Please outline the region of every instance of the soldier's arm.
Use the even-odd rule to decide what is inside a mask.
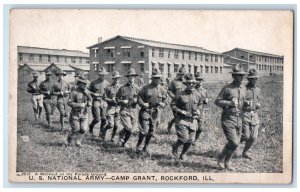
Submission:
[[[173,99],[175,98],[175,96],[172,91],[173,91],[173,84],[171,81],[169,88],[168,86],[168,91],[167,92],[169,96]]]
[[[59,90],[56,83],[54,83],[52,87],[53,92],[52,93],[53,95],[57,95],[55,96],[61,95],[61,90]]]
[[[82,107],[82,103],[76,103],[75,101],[76,97],[75,92],[71,92],[70,96],[68,100],[68,103],[67,103],[70,107],[74,108],[78,108]]]
[[[143,87],[139,92],[138,95],[138,104],[143,108],[148,108],[149,104],[145,102],[144,101],[143,97],[144,99],[144,92],[145,94],[144,89]]]
[[[33,88],[30,86],[32,86],[31,83],[28,83],[27,91],[28,93],[32,93],[33,92]]]
[[[215,101],[215,104],[218,106],[223,108],[228,107],[232,105],[232,103],[233,102],[229,101],[223,99],[225,94],[226,89],[224,88],[223,88],[217,97]]]
[[[177,98],[176,98],[172,100],[171,105],[171,109],[177,113],[185,115],[188,113],[184,110],[182,110],[179,108],[180,104],[180,99],[181,97]]]
[[[162,101],[159,105],[163,108],[165,108],[167,105],[167,95],[168,95],[166,90],[164,89],[162,89]]]
[[[43,81],[40,85],[40,93],[46,95],[50,94],[49,93],[48,90],[45,90],[44,84]]]

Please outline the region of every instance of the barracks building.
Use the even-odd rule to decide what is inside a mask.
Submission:
[[[18,72],[18,80],[28,82],[32,80],[31,74],[34,72],[38,72],[41,76],[38,78],[42,81],[45,77],[45,71],[50,70],[53,72],[52,78],[56,78],[55,74],[56,74],[57,70],[64,70],[67,74],[65,80],[69,82],[73,82],[75,73],[79,71],[83,72],[87,74],[89,73],[90,66],[89,63],[89,54],[84,52],[75,50],[57,49],[52,49],[36,47],[19,46],[17,47],[18,55],[18,63],[19,67]]]
[[[121,75],[125,75],[130,67],[135,68],[136,72],[143,75],[145,82],[148,82],[154,68],[159,68],[163,74],[165,78],[171,73],[173,79],[174,78],[180,66],[184,66],[187,72],[195,73],[197,70],[203,73],[205,78],[209,80],[214,80],[231,79],[227,72],[231,71],[232,66],[225,63],[223,54],[205,49],[201,47],[176,44],[143,39],[121,36],[116,36],[102,42],[100,37],[97,43],[88,47],[90,56],[90,79],[93,80],[97,78],[97,73],[101,65],[110,73],[114,70],[119,71]],[[109,79],[110,75],[106,78]]]

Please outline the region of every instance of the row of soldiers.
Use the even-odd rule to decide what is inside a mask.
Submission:
[[[168,104],[167,97],[170,96],[172,100],[170,104],[174,117],[169,123],[167,129],[170,132],[174,123],[178,139],[172,146],[172,154],[177,158],[179,148],[183,147],[178,158],[184,160],[190,147],[199,137],[204,128],[204,107],[210,100],[207,92],[202,86],[204,79],[201,73],[197,72],[195,75],[185,72],[185,67],[180,67],[175,79],[171,81],[167,80],[168,88],[162,85],[163,76],[159,70],[155,68],[152,70],[151,81],[149,84],[139,87],[135,84],[135,80],[138,75],[132,67],[125,76],[128,80],[126,84],[122,86],[119,85],[120,74],[115,70],[112,74],[112,83],[110,84],[103,78],[108,74],[104,68],[100,68],[98,79],[90,83],[83,74],[77,76],[75,87],[71,88],[63,79],[64,71],[57,72],[58,78],[57,82],[50,81],[51,71],[46,72],[46,80],[39,85],[37,80],[38,74],[33,74],[34,80],[28,84],[28,92],[32,94],[32,101],[35,117],[40,118],[43,104],[48,124],[51,128],[51,118],[54,106],[52,97],[56,97],[56,105],[60,113],[60,120],[61,128],[64,129],[64,118],[66,115],[66,110],[65,99],[71,108],[69,116],[69,120],[72,131],[68,134],[66,144],[70,144],[74,142],[76,146],[82,146],[81,141],[87,129],[91,135],[96,124],[100,123],[100,136],[104,141],[108,130],[112,129],[111,141],[113,142],[119,129],[119,142],[120,146],[125,147],[132,134],[134,127],[138,120],[139,128],[139,133],[136,148],[137,155],[149,154],[148,147],[155,132],[161,121],[162,111]],[[252,159],[248,152],[257,137],[259,123],[257,111],[260,107],[260,89],[256,87],[256,82],[258,77],[256,69],[250,69],[248,76],[248,83],[246,86],[242,84],[243,78],[247,73],[243,71],[243,67],[239,64],[233,67],[232,75],[233,81],[224,87],[216,98],[215,104],[223,109],[221,120],[221,125],[228,142],[220,154],[218,160],[218,166],[229,170],[233,170],[231,163],[232,157],[240,142],[245,142],[245,147],[242,156],[248,159]],[[93,119],[90,125],[88,125],[88,113],[90,106],[92,111]]]

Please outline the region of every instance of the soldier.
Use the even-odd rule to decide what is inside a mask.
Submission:
[[[72,87],[71,86],[71,91],[75,90],[77,87],[77,81],[79,78],[80,77],[83,75],[82,72],[79,71],[75,73],[77,74],[74,75],[74,83]]]
[[[70,86],[67,82],[63,80],[63,76],[66,76],[66,73],[63,71],[61,70],[57,72],[58,80],[53,85],[53,95],[57,96],[57,108],[60,114],[60,120],[61,130],[65,129],[64,128],[64,117],[67,117],[67,114],[66,103],[70,93]]]
[[[133,68],[130,68],[127,75],[126,76],[128,79],[128,83],[121,87],[117,93],[116,97],[117,101],[120,105],[120,113],[121,127],[124,127],[123,128],[119,133],[119,141],[122,147],[126,147],[126,144],[130,137],[132,133],[134,126],[135,126],[137,117],[136,116],[137,111],[136,107],[137,103],[137,96],[139,91],[139,87],[134,83],[135,78],[138,76]]]
[[[245,100],[243,108],[243,126],[242,137],[241,141],[246,141],[244,150],[243,151],[243,157],[251,160],[253,157],[248,154],[248,152],[255,141],[256,141],[258,133],[259,123],[259,119],[258,115],[257,110],[260,109],[260,101],[261,97],[260,92],[260,88],[256,87],[256,83],[258,78],[258,74],[256,70],[254,69],[249,69],[249,74],[247,78],[248,79],[248,83],[246,86],[246,93]]]
[[[32,75],[33,79],[32,81],[28,83],[28,85],[27,92],[32,94],[31,99],[32,104],[34,112],[35,120],[39,119],[41,117],[41,113],[43,108],[43,95],[39,92],[38,75],[39,77],[38,73],[34,72]]]
[[[184,77],[186,72],[184,66],[180,67],[177,74],[177,78],[172,81],[171,82],[168,89],[168,94],[171,98],[173,101],[185,88],[185,86],[183,82],[184,81]],[[173,125],[175,122],[175,118],[174,118],[168,123],[168,127],[167,129],[170,134],[171,130],[171,129]],[[172,111],[174,116],[176,116],[175,115],[174,111]]]
[[[40,84],[40,93],[43,94],[43,103],[45,111],[46,117],[46,119],[48,123],[48,127],[51,128],[51,115],[53,114],[54,108],[55,107],[52,99],[53,89],[53,84],[50,79],[52,72],[51,71],[47,71],[45,74],[46,76],[45,80]]]
[[[144,75],[142,72],[139,76],[137,83],[138,87],[142,88],[140,87],[144,86]]]
[[[244,102],[245,97],[246,89],[244,85],[242,85],[243,78],[246,73],[245,73],[240,63],[234,66],[232,74],[233,82],[223,87],[223,88],[215,100],[215,104],[223,109],[221,117],[221,123],[223,131],[227,139],[228,143],[226,144],[218,158],[218,167],[225,168],[229,170],[234,170],[231,165],[231,160],[233,155],[239,144],[240,140],[240,136],[242,128],[241,109]],[[222,165],[225,159],[225,167]]]
[[[195,142],[194,140],[193,145],[196,145],[196,141],[197,141],[200,135],[204,129],[204,120],[205,122],[204,115],[205,111],[204,110],[204,106],[208,104],[209,99],[208,98],[208,94],[206,89],[202,86],[204,79],[203,74],[199,72],[196,72],[195,77],[197,82],[195,86],[195,88],[199,93],[203,99],[200,103],[199,109],[200,113],[200,115],[198,121],[198,126],[195,137]]]
[[[168,73],[168,77],[166,79],[166,83],[169,88],[171,81],[172,83],[172,77],[171,73]]]
[[[109,84],[105,79],[104,81],[104,76],[108,74],[105,69],[106,68],[100,67],[98,75],[99,75],[98,79],[92,82],[89,87],[90,92],[93,99],[92,112],[93,116],[93,120],[90,125],[89,128],[89,133],[92,134],[93,134],[93,129],[96,124],[101,121],[100,132],[99,136],[101,135],[101,131],[106,125],[106,112],[107,104],[103,99],[103,97],[105,93],[105,89]]]
[[[139,115],[140,128],[139,137],[137,144],[137,154],[141,154],[142,150],[148,155],[148,151],[147,149],[151,139],[153,137],[154,133],[160,122],[159,121],[161,113],[161,108],[167,107],[166,106],[167,91],[160,85],[161,78],[163,77],[158,69],[153,69],[151,80],[152,80],[150,84],[144,86],[139,93],[138,102],[141,108]],[[145,143],[143,148],[142,144],[145,137]]]
[[[106,87],[105,92],[104,99],[107,103],[108,105],[106,115],[107,120],[108,124],[107,125],[102,131],[101,137],[104,141],[106,134],[107,130],[113,128],[111,138],[111,142],[114,142],[114,138],[117,131],[118,127],[120,127],[120,117],[119,115],[120,111],[120,107],[117,103],[116,98],[117,91],[118,91],[120,87],[119,82],[120,75],[119,72],[115,71],[112,73],[112,77],[113,81],[112,84]]]
[[[186,75],[186,82],[185,80],[186,89],[182,92],[172,101],[171,106],[172,109],[175,113],[175,125],[176,131],[178,138],[176,143],[172,147],[172,152],[175,157],[177,157],[178,148],[183,144],[183,148],[180,157],[181,160],[185,160],[187,152],[195,138],[195,134],[197,127],[197,123],[200,113],[198,107],[203,98],[201,96],[195,89],[195,85],[196,81],[193,75],[190,73]]]
[[[68,136],[66,145],[67,144],[71,144],[74,139],[75,144],[78,148],[82,146],[81,141],[84,134],[88,127],[88,109],[92,104],[92,99],[89,91],[86,89],[88,81],[87,80],[84,76],[82,76],[78,78],[77,84],[77,88],[70,93],[70,98],[69,96],[68,104],[71,108],[70,116],[69,120],[72,131]]]

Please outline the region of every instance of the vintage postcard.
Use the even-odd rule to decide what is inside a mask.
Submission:
[[[288,184],[292,182],[293,84],[293,40],[294,16],[291,10],[174,10],[60,9],[12,9],[10,13],[9,108],[9,182],[75,183],[225,183]]]

